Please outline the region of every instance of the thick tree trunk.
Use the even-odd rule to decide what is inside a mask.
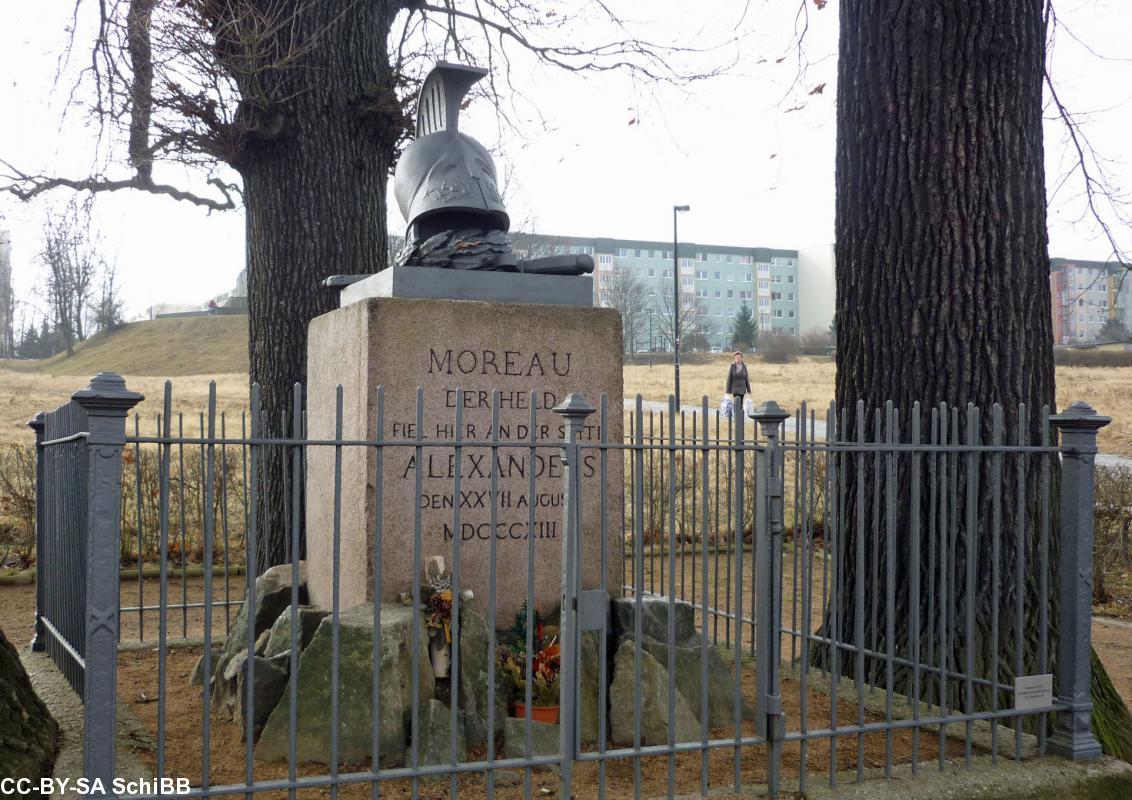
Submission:
[[[270,53],[292,52],[291,63],[238,78],[244,98],[240,121],[250,132],[236,164],[245,182],[251,379],[262,391],[261,432],[280,433],[291,426],[294,384],[305,384],[307,329],[309,320],[338,306],[338,292],[319,286],[327,275],[376,272],[386,265],[386,183],[395,148],[404,131],[404,117],[397,102],[387,52],[390,23],[398,2],[339,3],[334,0],[293,0],[294,22],[281,27]],[[288,510],[283,491],[283,452],[262,450],[263,497],[260,507],[259,570],[289,559]],[[278,99],[266,105],[247,99],[265,96]]]
[[[0,778],[28,778],[35,780],[50,774],[58,748],[59,727],[46,707],[36,694],[15,648],[0,629],[0,697],[4,698],[0,706]]]
[[[1045,40],[1042,0],[907,3],[900,0],[844,0],[840,9],[836,221],[836,400],[847,412],[842,437],[857,440],[856,403],[864,401],[865,441],[874,441],[874,411],[892,400],[900,420],[899,440],[908,441],[909,413],[917,401],[925,410],[924,440],[929,436],[927,410],[942,403],[959,410],[955,442],[967,441],[966,405],[983,409],[977,435],[990,444],[991,407],[1002,404],[1007,444],[1014,444],[1020,403],[1028,408],[1026,444],[1040,441],[1043,407],[1055,403],[1041,115]],[[1022,470],[1008,457],[1002,476],[999,642],[992,641],[992,502],[989,491],[979,492],[973,550],[968,551],[966,459],[960,455],[953,474],[937,473],[939,494],[954,493],[958,514],[947,508],[949,591],[946,626],[958,625],[947,647],[953,664],[962,671],[966,660],[964,618],[970,604],[975,610],[974,652],[977,669],[986,676],[997,666],[1003,676],[1014,675],[1014,630],[1009,623],[1016,598],[1010,567],[1021,550],[1025,573],[1024,669],[1035,667],[1042,602],[1039,592],[1041,459],[1032,456]],[[851,456],[842,465],[844,527],[839,548],[841,611],[825,625],[851,644],[858,621],[863,621],[866,645],[885,644],[886,519],[870,452],[861,465]],[[917,615],[926,634],[928,591],[934,584],[926,549],[913,565],[908,541],[910,461],[904,458],[897,471],[900,508],[896,522],[894,648],[908,653],[910,619]],[[909,580],[916,569],[921,577],[921,608],[909,609]],[[925,459],[920,522],[926,527],[932,511]],[[1026,487],[1027,506],[1017,527],[1014,500],[1020,480]],[[979,458],[977,485],[988,487],[992,458]],[[1052,514],[1048,558],[1056,569],[1056,514]],[[1049,654],[1054,655],[1056,612],[1050,608]],[[1057,459],[1049,459],[1051,493],[1057,492]],[[863,620],[857,617],[856,591],[864,585]],[[854,674],[854,658],[844,658],[840,671]],[[1112,702],[1097,706],[1099,718],[1111,714]],[[968,588],[967,567],[974,561],[974,585]],[[953,700],[963,702],[957,687],[948,687]],[[1056,600],[1056,583],[1050,582],[1050,601]]]

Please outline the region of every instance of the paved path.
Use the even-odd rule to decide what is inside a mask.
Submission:
[[[1132,458],[1125,456],[1101,453],[1096,456],[1096,465],[1104,467],[1119,467],[1132,468]],[[826,435],[826,425],[824,420],[825,410],[819,410],[815,408],[817,419],[813,420],[812,431],[812,437],[818,439],[824,439]],[[642,411],[655,413],[668,411],[668,403],[648,400],[642,402]],[[686,425],[690,425],[692,416],[698,416],[702,411],[702,407],[682,403],[681,409],[686,415],[687,420]],[[796,433],[797,421],[795,417],[791,417],[786,422],[786,431],[789,436]],[[635,398],[625,398],[623,403],[626,412],[635,410],[636,404]],[[718,407],[709,407],[708,413],[710,417],[718,417]],[[748,402],[747,406],[748,414],[753,405]]]

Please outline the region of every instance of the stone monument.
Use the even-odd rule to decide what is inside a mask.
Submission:
[[[559,604],[563,517],[563,419],[551,410],[571,392],[580,392],[596,407],[603,392],[609,399],[606,437],[616,444],[622,437],[622,339],[617,311],[593,306],[590,256],[560,256],[523,262],[511,252],[508,218],[495,184],[495,168],[485,148],[458,129],[458,114],[467,90],[485,71],[441,64],[425,78],[418,106],[417,138],[404,152],[395,177],[395,195],[408,224],[405,249],[394,266],[370,276],[345,276],[326,282],[341,289],[341,308],[314,319],[308,331],[308,437],[333,440],[336,432],[336,387],[342,385],[342,439],[393,440],[409,444],[383,447],[363,446],[342,447],[339,598],[341,609],[374,600],[376,570],[380,558],[380,599],[390,603],[412,587],[415,559],[441,555],[459,568],[461,589],[472,589],[479,614],[489,608],[491,541],[496,540],[496,626],[508,627],[527,597],[528,560],[534,569],[534,602],[545,611]],[[607,451],[606,486],[599,485],[600,454],[589,449],[582,461],[582,588],[620,587],[623,553],[623,459],[620,450]],[[335,502],[335,447],[308,447],[307,524],[309,587],[312,604],[331,607]],[[604,500],[606,524],[606,576],[599,576],[601,555],[600,514]],[[588,418],[582,441],[596,441],[602,434],[597,413]],[[492,431],[492,392],[499,391],[499,431]],[[377,387],[383,387],[382,430],[377,431]],[[489,446],[494,434],[502,445],[493,460]],[[497,494],[490,492],[493,465],[497,481]],[[375,547],[380,512],[381,547]],[[420,545],[415,548],[418,510]]]

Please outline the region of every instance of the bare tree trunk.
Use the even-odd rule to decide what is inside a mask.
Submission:
[[[276,43],[302,53],[296,66],[257,77],[277,81],[270,95],[288,98],[286,103],[267,108],[241,107],[254,136],[237,165],[244,179],[246,201],[251,381],[262,386],[262,429],[279,434],[284,416],[290,426],[293,385],[305,383],[308,321],[338,306],[337,291],[312,289],[330,274],[377,272],[386,264],[386,184],[395,146],[403,131],[402,115],[393,91],[386,44],[394,4],[381,2],[343,4],[329,0],[301,0],[297,5],[291,41]],[[264,452],[264,490],[259,539],[258,569],[284,562],[291,553],[286,533],[289,510],[284,501],[281,452]],[[241,87],[246,97],[256,97],[256,86]],[[333,413],[333,409],[317,409],[311,413]]]
[[[1040,437],[1041,407],[1055,404],[1041,112],[1045,40],[1042,0],[906,3],[901,0],[845,0],[840,9],[836,222],[837,406],[848,409],[846,437],[856,439],[855,404],[865,402],[865,440],[873,441],[873,411],[891,400],[903,416],[903,439],[907,441],[907,415],[916,401],[926,409],[941,403],[960,409],[961,421],[968,403],[983,409],[979,435],[989,443],[992,405],[1003,405],[1006,432],[1016,431],[1018,404],[1027,405],[1029,444]],[[866,644],[885,641],[884,587],[873,576],[885,577],[884,520],[873,513],[875,483],[850,460],[843,475],[847,497],[841,554],[842,597],[852,599],[859,584],[864,583]],[[973,593],[962,579],[953,588],[953,612],[960,618],[973,603],[979,630],[974,643],[978,670],[1013,674],[1012,631],[1000,630],[1001,643],[991,642],[990,500],[983,491],[979,499],[977,551],[966,551],[964,515],[954,520],[954,573],[962,578],[973,559],[977,575]],[[1013,564],[1020,547],[1030,568],[1025,589],[1027,666],[1035,659],[1038,632],[1033,615],[1039,607],[1037,566],[1039,458],[1030,458],[1026,473],[1004,470],[1003,498],[1012,498],[1019,481],[1025,481],[1029,506],[1018,537],[1012,503],[1002,502],[1002,564]],[[907,646],[909,618],[927,609],[907,609],[909,575],[919,569],[923,588],[929,587],[926,563],[911,564],[906,539],[896,549],[896,596],[905,598],[894,617],[897,650]],[[853,602],[846,602],[838,620],[848,642],[857,621]],[[999,608],[1014,608],[1013,580],[1003,579]],[[864,536],[865,564],[880,563],[879,571],[859,573],[857,539]],[[1097,706],[1097,714],[1127,725],[1110,704]],[[964,665],[963,636],[954,637],[951,656]],[[962,498],[967,485],[961,460],[954,490]],[[1056,565],[1056,517],[1053,513],[1049,559]],[[1108,681],[1098,661],[1094,660],[1095,686]],[[1057,496],[1057,460],[1051,459],[1051,491]],[[979,484],[987,486],[989,459],[984,459]],[[863,483],[864,508],[857,508],[858,481]],[[908,531],[906,508],[895,529]],[[1111,753],[1120,736],[1101,741]],[[901,487],[909,486],[906,464],[900,474]],[[966,425],[960,421],[958,441],[966,441]],[[1056,631],[1051,630],[1049,651],[1053,659]],[[853,659],[845,659],[846,673],[854,672]]]
[[[36,694],[15,648],[0,629],[0,695],[5,699],[0,705],[0,777],[20,777],[35,780],[49,775],[58,749],[58,725],[46,707]]]

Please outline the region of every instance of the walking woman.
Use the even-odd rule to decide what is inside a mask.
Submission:
[[[726,392],[734,396],[734,406],[737,414],[742,414],[744,407],[744,396],[751,391],[747,368],[744,362],[742,351],[736,350],[733,355],[733,361],[729,368]]]

